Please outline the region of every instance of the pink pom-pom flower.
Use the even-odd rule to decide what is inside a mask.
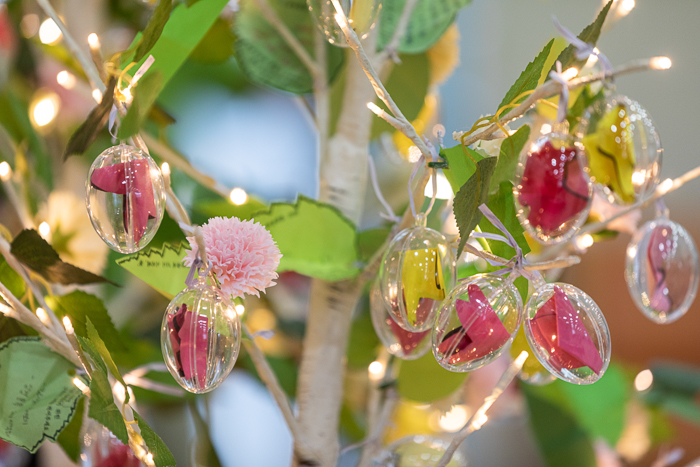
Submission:
[[[244,221],[234,217],[230,218],[214,217],[202,226],[203,235],[208,259],[212,264],[212,269],[215,273],[223,291],[231,294],[233,298],[242,297],[244,293],[258,295],[268,287],[275,285],[274,280],[278,278],[276,271],[282,256],[269,231],[262,225],[252,220]],[[191,247],[184,259],[184,264],[190,267],[198,254],[198,248],[194,237],[187,237]]]

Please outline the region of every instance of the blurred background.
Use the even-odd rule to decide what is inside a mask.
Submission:
[[[0,112],[2,125],[24,125],[12,111],[15,93],[27,102],[28,116],[53,164],[55,190],[37,194],[36,225],[48,224],[46,236],[66,260],[119,282],[123,288],[92,290],[104,299],[115,324],[122,331],[131,350],[117,362],[127,369],[158,358],[159,324],[168,301],[113,263],[119,255],[109,252],[93,232],[84,209],[84,180],[92,158],[111,145],[105,132],[84,156],[58,162],[67,138],[94,105],[91,89],[80,79],[67,72],[60,38],[33,0],[15,1],[4,7],[0,27]],[[301,97],[265,89],[249,82],[232,59],[213,60],[205,47],[198,48],[160,96],[158,105],[176,121],[166,127],[153,124],[148,131],[163,137],[201,171],[229,189],[238,189],[229,203],[293,201],[299,193],[315,198],[318,189],[315,129]],[[588,433],[600,466],[650,465],[674,448],[684,449],[679,465],[700,465],[700,421],[697,389],[700,376],[700,301],[677,323],[657,326],[639,313],[628,293],[624,276],[627,233],[590,247],[581,264],[564,271],[562,279],[586,291],[603,309],[611,331],[613,362],[629,384],[631,394],[619,401],[626,425],[616,444]],[[694,138],[699,119],[700,33],[700,2],[689,0],[616,0],[598,47],[616,66],[633,59],[664,55],[674,62],[671,70],[626,75],[616,80],[617,90],[639,101],[653,117],[664,148],[662,179],[676,177],[700,164]],[[552,37],[557,37],[551,15],[575,32],[591,22],[604,3],[598,0],[475,0],[458,14],[459,64],[449,78],[440,85],[436,122],[445,125],[448,145],[452,132],[469,129],[476,119],[493,111],[522,70]],[[179,399],[137,389],[136,398],[181,465],[285,466],[291,457],[291,438],[272,399],[255,376],[247,356],[243,355],[227,382],[207,397]],[[245,315],[251,330],[275,329],[276,335],[263,346],[288,393],[293,397],[309,282],[308,278],[286,272],[265,297],[245,301]],[[494,408],[488,423],[465,443],[464,452],[473,467],[546,465],[528,418],[528,406],[521,391],[512,387]],[[488,392],[509,361],[505,358],[471,375],[456,394],[432,403],[400,403],[385,442],[389,443],[409,434],[446,435],[459,429]],[[87,48],[87,35],[97,32],[105,55],[125,49],[153,11],[153,3],[134,0],[65,0],[53,2],[75,37]],[[378,342],[368,321],[366,299],[359,307],[348,356],[347,399],[343,409],[343,442],[348,445],[363,438],[363,419],[357,414],[364,406],[368,365],[376,359]],[[412,166],[383,139],[371,146],[385,195],[396,209],[406,206],[406,181]],[[700,181],[694,181],[665,198],[673,220],[682,224],[700,242]],[[638,378],[636,389],[632,382],[644,370],[657,367],[680,379],[684,398],[657,410],[639,398],[657,384]],[[180,172],[173,170],[173,185],[197,222],[204,222],[224,202]],[[12,447],[0,444],[0,467],[31,464],[49,466],[72,465],[59,448],[47,442],[37,457],[30,459]],[[369,187],[362,230],[381,226],[380,206]],[[5,199],[0,207],[1,222],[16,234],[22,224]],[[167,218],[164,232],[153,245],[184,240]],[[355,465],[357,451],[350,451],[340,459],[342,465]],[[230,27],[236,2],[232,2],[224,20]],[[12,151],[4,141],[0,150],[5,160]],[[172,384],[170,375],[150,375]],[[650,209],[642,219],[654,217]]]

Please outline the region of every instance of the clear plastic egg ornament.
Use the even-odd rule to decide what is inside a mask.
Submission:
[[[446,238],[439,232],[425,226],[425,216],[421,214],[415,225],[398,233],[389,245],[383,257],[378,277],[382,297],[391,315],[399,326],[414,333],[429,330],[433,325],[436,314],[448,292],[454,286],[456,274],[454,255]]]
[[[590,296],[574,286],[563,283],[542,284],[530,297],[525,307],[524,329],[527,340],[535,356],[548,371],[562,380],[579,385],[592,384],[602,377],[609,365],[611,348],[610,335],[607,323],[600,309]]]
[[[631,241],[627,249],[626,260],[626,280],[632,298],[643,314],[656,323],[663,324],[674,322],[686,313],[695,299],[700,279],[700,271],[697,248],[692,238],[683,227],[665,217],[661,217],[642,226]]]
[[[389,312],[383,300],[377,283],[375,282],[370,291],[370,311],[372,323],[376,333],[382,343],[391,354],[404,360],[414,360],[426,354],[431,347],[431,343],[430,330],[418,332],[407,331],[397,324]]]
[[[531,357],[526,359],[517,377],[525,383],[538,386],[546,385],[555,381],[557,378],[542,365],[536,357]],[[513,361],[520,355],[522,351],[527,351],[529,355],[533,355],[526,338],[524,329],[520,328],[517,333],[509,350],[510,357]]]
[[[596,188],[609,202],[621,205],[627,205],[647,199],[653,192],[659,183],[663,151],[654,123],[644,108],[637,102],[623,95],[619,95],[603,100],[599,100],[586,110],[582,123],[576,131],[585,149],[589,175]]]
[[[156,234],[164,215],[165,197],[164,181],[160,170],[152,158],[135,147],[121,144],[103,151],[96,159],[90,168],[86,184],[86,202],[88,214],[95,230],[107,245],[114,250],[121,253],[132,253],[140,250],[148,244]]]
[[[349,21],[349,25],[355,32],[360,39],[364,39],[375,25],[381,6],[381,0],[338,0],[339,3]],[[331,44],[338,46],[344,47],[348,46],[345,36],[340,26],[336,20],[337,13],[332,0],[307,0],[307,4],[312,17],[317,26]]]
[[[558,131],[542,135],[533,142],[527,144],[522,153],[517,167],[514,194],[518,216],[521,223],[532,237],[544,244],[555,244],[571,239],[587,219],[592,199],[592,185],[586,172],[582,146],[570,134]]]
[[[235,364],[239,351],[241,339],[241,325],[233,304],[221,291],[202,280],[193,287],[189,287],[175,297],[170,303],[164,316],[161,331],[161,347],[166,366],[176,381],[189,392],[199,394],[208,392],[219,386],[229,374]]]
[[[512,341],[520,325],[523,305],[519,293],[511,281],[500,276],[485,274],[479,274],[459,283],[450,293],[443,303],[434,326],[432,338],[433,353],[438,363],[449,371],[458,372],[467,372],[484,366],[498,358]]]
[[[90,419],[87,419],[83,434],[80,438],[82,442],[81,457],[81,467],[111,467],[115,466],[126,467],[140,467],[143,465],[135,454],[130,446],[122,443],[110,430],[98,423]]]
[[[441,439],[428,436],[418,435],[420,436],[411,436],[399,439],[382,450],[372,462],[372,467],[432,467],[438,464],[443,455],[449,446],[449,442]],[[447,467],[467,467],[467,461],[463,453],[458,449],[447,464]]]

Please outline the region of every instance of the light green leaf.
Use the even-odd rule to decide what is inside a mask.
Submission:
[[[137,253],[131,254],[117,260],[117,264],[133,274],[151,286],[167,298],[171,299],[183,290],[189,270],[182,261],[185,255],[184,244],[176,247],[165,242],[161,248],[149,248]]]
[[[7,262],[4,257],[0,255],[0,281],[15,297],[22,298],[26,291],[26,284],[22,278]]]
[[[139,80],[138,85],[134,87],[133,92],[134,99],[126,115],[121,122],[118,132],[118,137],[123,140],[128,138],[136,134],[144,123],[149,114],[149,112],[162,88],[162,75],[157,69],[152,72],[147,73]]]
[[[103,359],[107,367],[113,376],[126,388],[126,384],[123,379],[109,351],[92,323],[88,317],[86,321],[87,338],[91,341],[95,348]],[[127,404],[129,400],[128,391],[125,396]]]
[[[387,90],[409,122],[416,119],[424,105],[430,79],[430,64],[426,53],[420,54],[412,55],[400,54],[401,64],[394,66],[388,79],[385,83]],[[384,132],[395,132],[395,128],[379,117],[373,115],[371,138],[374,139]],[[386,111],[389,109],[378,98],[375,103]]]
[[[90,400],[88,416],[100,423],[107,428],[124,444],[128,444],[128,435],[125,422],[122,415],[114,401],[112,390],[108,377],[106,366],[98,351],[89,339],[78,336],[78,340],[82,349],[90,358],[94,364],[90,384]]]
[[[489,197],[488,190],[491,176],[495,168],[498,159],[494,157],[488,157],[477,161],[478,169],[456,193],[454,199],[453,209],[456,221],[460,234],[460,242],[457,251],[457,258],[459,258],[471,232],[478,224],[482,216],[479,210],[480,205],[487,202]]]
[[[161,35],[172,10],[172,0],[159,0],[158,4],[152,16],[142,34],[140,43],[135,52],[134,61],[140,61],[153,47]]]
[[[504,225],[509,232],[514,238],[524,254],[530,253],[530,249],[524,236],[524,231],[517,217],[512,190],[514,188],[510,182],[506,181],[501,184],[497,193],[491,195],[488,200],[487,206]],[[500,241],[485,239],[492,253],[505,259],[511,259],[515,254],[515,250],[510,246]],[[479,225],[482,231],[496,234],[503,235],[488,219],[482,217]]]
[[[498,190],[502,182],[506,181],[511,182],[514,178],[520,154],[528,139],[530,134],[530,126],[524,125],[517,131],[502,141],[497,164],[491,179],[489,191],[492,193]]]
[[[114,351],[124,351],[126,350],[112,321],[103,303],[98,297],[77,290],[66,295],[46,297],[47,303],[59,318],[67,315],[70,319],[77,335],[84,337],[88,337],[87,328],[86,324],[88,318],[99,332],[108,347]]]
[[[526,68],[508,91],[498,107],[499,109],[506,105],[519,103],[526,98],[524,96],[516,102],[515,99],[524,92],[534,89],[537,87],[544,66],[549,56],[554,40],[552,39]]]
[[[405,34],[397,50],[404,53],[420,53],[433,46],[454,21],[459,10],[470,3],[470,0],[419,0],[413,11]],[[387,46],[393,35],[403,11],[406,0],[383,0],[379,26],[378,48],[382,49]]]
[[[356,230],[352,222],[335,208],[300,195],[296,204],[280,203],[273,204],[268,212],[256,214],[255,219],[267,228],[278,245],[283,256],[277,272],[295,271],[301,274],[330,281],[336,281],[354,277],[360,272]]]
[[[176,465],[175,459],[171,452],[162,440],[139,414],[134,411],[134,417],[141,431],[141,434],[148,449],[153,458],[156,467],[170,467]]]
[[[235,46],[236,57],[242,69],[252,81],[286,91],[298,94],[310,93],[313,88],[313,81],[310,72],[273,26],[266,20],[253,1],[241,2],[241,7],[236,17],[235,26],[236,41]],[[316,28],[305,0],[268,0],[269,4],[308,52],[314,58]],[[326,44],[326,49],[329,81],[332,82],[342,66],[344,58],[344,49]]]
[[[81,431],[85,404],[85,398],[80,398],[77,405],[71,420],[58,436],[56,441],[61,447],[66,454],[73,462],[77,462],[81,453],[83,442],[81,435]]]
[[[601,29],[614,0],[610,0],[600,12],[594,21],[594,22],[587,26],[577,37],[585,42],[595,46],[600,35]],[[575,67],[579,69],[584,65],[587,59],[581,60],[577,60],[575,55],[576,49],[571,43],[559,56],[556,60],[562,63],[562,70],[565,70],[571,67]],[[556,70],[556,61],[552,66],[552,70]]]
[[[71,419],[79,399],[83,394],[73,385],[69,370],[74,370],[74,366],[63,357],[53,352],[41,342],[39,337],[17,337],[0,344],[0,438],[34,453],[45,439],[55,440]]]
[[[410,361],[402,361],[398,378],[398,390],[401,396],[407,399],[418,402],[429,403],[442,399],[450,395],[460,387],[467,377],[467,373],[453,373],[441,367],[436,361],[431,352],[418,359]]]
[[[232,24],[224,18],[218,18],[214,24],[191,54],[189,59],[198,63],[215,64],[221,63],[229,59],[233,55],[234,49],[235,38]]]
[[[484,156],[476,151],[459,144],[450,148],[440,150],[440,156],[448,163],[449,167],[444,169],[443,172],[452,187],[453,193],[457,193],[460,189],[475,172],[475,162],[484,158]]]
[[[261,202],[252,198],[249,196],[245,204],[239,205],[235,205],[229,201],[224,199],[216,200],[212,200],[200,202],[195,205],[195,210],[203,214],[208,218],[220,216],[223,217],[236,217],[242,220],[248,220],[252,218],[254,214],[269,209],[269,207]]]

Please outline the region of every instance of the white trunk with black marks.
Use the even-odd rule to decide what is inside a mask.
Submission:
[[[358,299],[361,287],[355,280],[344,281],[333,283],[315,279],[312,284],[307,325],[298,383],[299,425],[303,438],[304,448],[296,446],[294,466],[314,465],[321,467],[336,467],[339,450],[338,435],[339,415],[342,404],[346,349],[353,309]],[[320,180],[320,200],[336,207],[347,217],[357,225],[361,219],[363,201],[367,182],[367,166],[368,148],[372,117],[365,104],[374,99],[374,93],[358,62],[350,59],[347,66],[347,80],[342,110],[335,135],[329,140],[327,153],[321,155]],[[374,49],[374,43],[366,45],[369,50]]]

